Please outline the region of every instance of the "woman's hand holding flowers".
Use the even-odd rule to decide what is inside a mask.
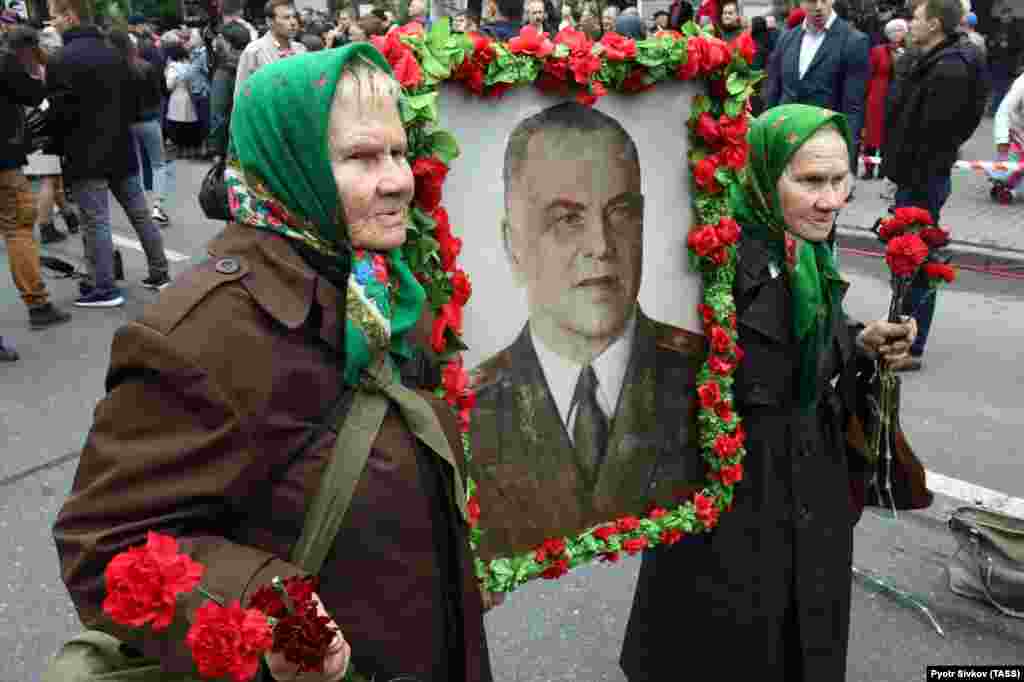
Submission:
[[[903,323],[893,323],[882,320],[875,321],[868,324],[857,336],[857,342],[860,347],[873,355],[880,355],[887,361],[891,363],[905,358],[917,334],[917,323],[913,318],[905,316]]]

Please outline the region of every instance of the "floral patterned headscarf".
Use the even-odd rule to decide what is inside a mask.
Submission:
[[[821,128],[830,124],[836,127],[849,145],[851,139],[846,116],[823,108],[801,104],[787,104],[770,109],[752,121],[748,133],[750,147],[749,182],[744,186],[731,186],[729,200],[734,217],[742,226],[744,239],[756,239],[762,242],[788,273],[793,299],[794,334],[801,345],[799,400],[801,407],[813,407],[819,392],[817,381],[819,359],[830,343],[833,316],[841,313],[841,300],[847,286],[838,273],[833,242],[810,242],[791,232],[784,219],[778,189],[778,182],[795,153]]]
[[[316,272],[334,284],[344,295],[340,297],[339,319],[344,322],[344,382],[356,386],[364,369],[384,351],[397,360],[412,355],[406,336],[419,319],[426,294],[405,262],[400,247],[384,254],[353,249],[329,158],[329,120],[335,93],[346,67],[361,61],[391,75],[389,64],[371,44],[359,43],[336,49],[297,55],[263,66],[245,81],[232,111],[229,163],[225,174],[232,217],[238,223],[284,236]]]

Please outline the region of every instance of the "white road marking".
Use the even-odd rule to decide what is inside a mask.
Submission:
[[[968,482],[959,480],[927,469],[926,474],[926,483],[928,488],[934,492],[963,501],[969,504],[979,504],[987,508],[1019,518],[1024,519],[1024,499],[1018,498]]]
[[[140,241],[112,233],[112,240],[116,245],[143,253],[145,253]],[[165,253],[169,261],[178,262],[189,261],[190,257],[172,250],[165,248]]]

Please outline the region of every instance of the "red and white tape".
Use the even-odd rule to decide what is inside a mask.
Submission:
[[[1011,173],[1020,171],[1024,171],[1024,161],[1016,162],[974,161],[956,161],[953,168],[964,170],[973,170],[979,172],[990,173],[994,172]],[[875,157],[861,156],[866,163],[877,165],[883,161],[880,157]]]

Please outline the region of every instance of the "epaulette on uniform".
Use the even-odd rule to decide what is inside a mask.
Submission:
[[[660,322],[654,321],[656,333],[656,344],[658,348],[688,355],[702,355],[706,353],[707,344],[704,336],[687,330]]]
[[[249,267],[243,258],[236,256],[222,256],[205,261],[176,277],[174,283],[162,291],[157,302],[145,308],[140,322],[165,335],[170,333],[190,312],[212,292],[219,287],[239,280],[249,273]]]

